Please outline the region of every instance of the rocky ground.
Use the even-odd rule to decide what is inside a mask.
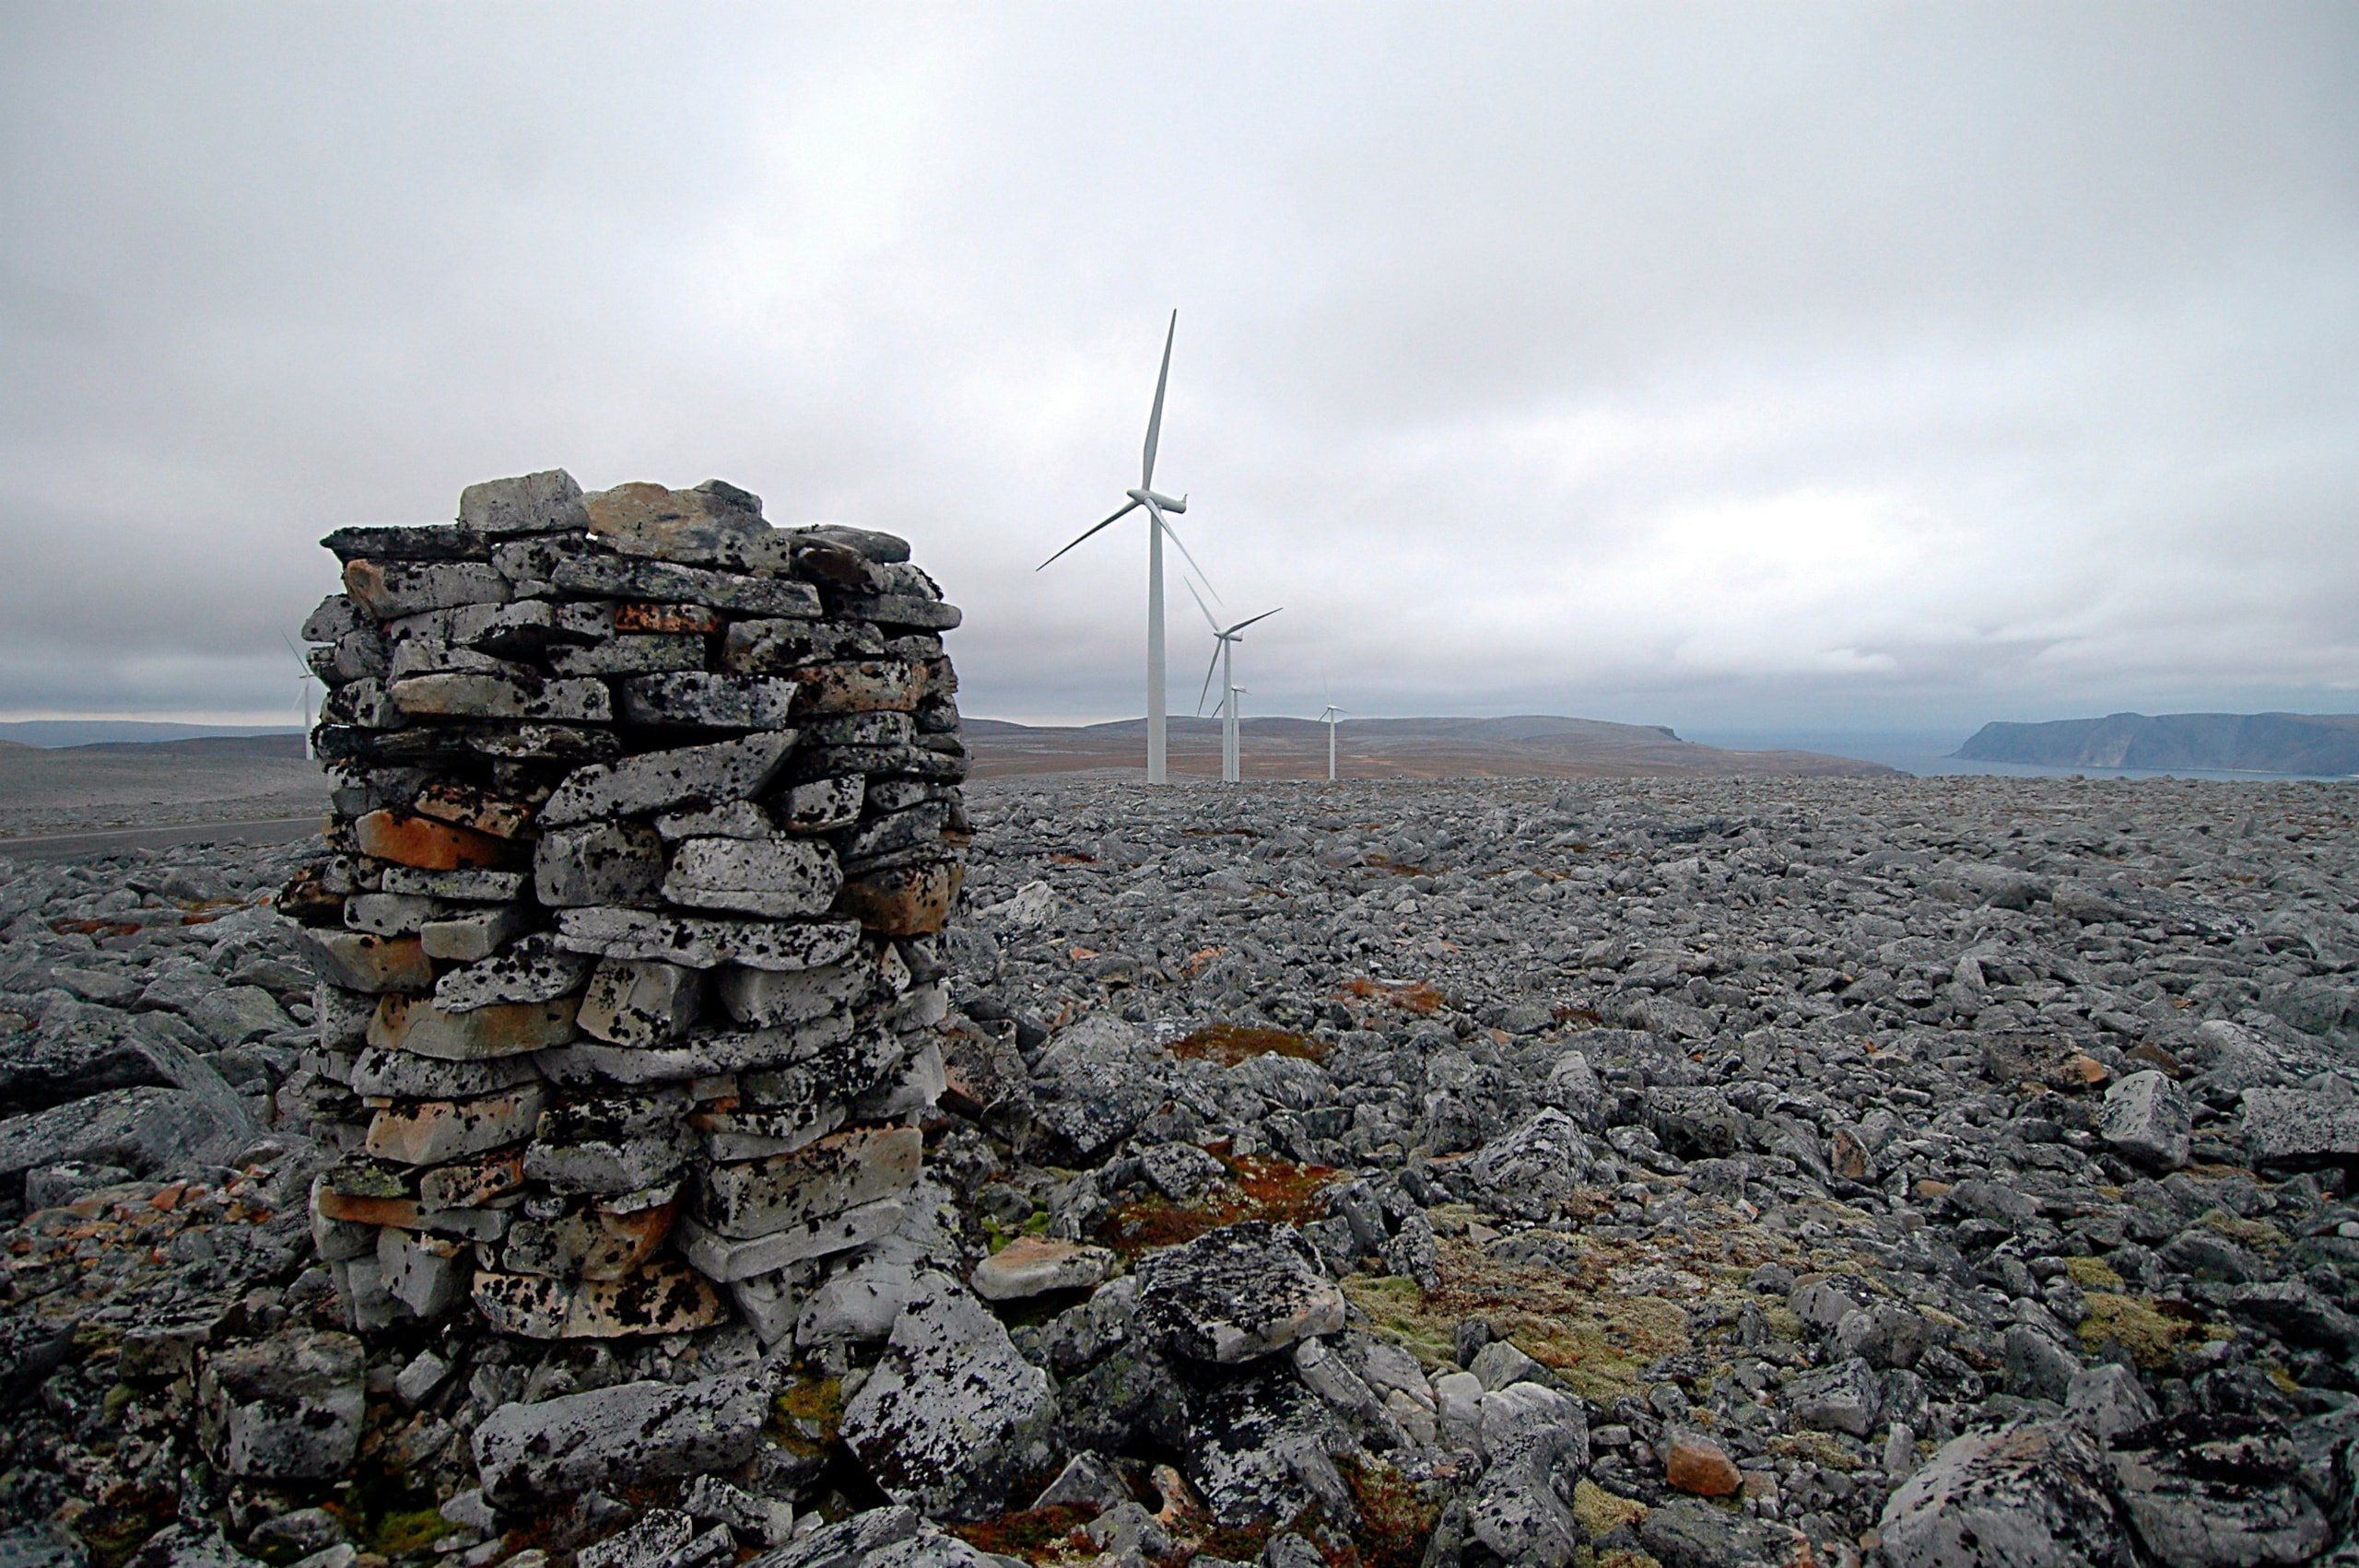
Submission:
[[[306,850],[188,848],[0,871],[1,1401],[0,1562],[232,1565],[694,1568],[761,1551],[764,1568],[985,1559],[1402,1563],[2359,1563],[2353,1531],[2359,1433],[2359,896],[2348,788],[1958,778],[1138,787],[1079,778],[971,785],[976,839],[946,1041],[950,1086],[927,1140],[935,1205],[842,1283],[800,1305],[792,1362],[725,1332],[656,1349],[346,1337],[306,1230],[304,1191],[323,1158],[275,1109],[303,1068],[311,979],[263,898]]]

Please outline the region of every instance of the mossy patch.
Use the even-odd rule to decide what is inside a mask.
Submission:
[[[2290,1238],[2276,1226],[2263,1221],[2237,1217],[2224,1210],[2215,1208],[2203,1214],[2199,1223],[2226,1239],[2264,1256],[2274,1256],[2291,1245]]]
[[[768,1432],[784,1446],[807,1455],[823,1451],[836,1441],[846,1403],[839,1378],[806,1376],[797,1379],[773,1398]]]
[[[1604,1277],[1611,1255],[1600,1255],[1578,1274],[1541,1265],[1498,1260],[1471,1243],[1447,1238],[1438,1244],[1440,1288],[1426,1293],[1408,1281],[1356,1276],[1344,1281],[1344,1290],[1369,1317],[1372,1327],[1433,1365],[1449,1362],[1457,1323],[1476,1317],[1562,1377],[1574,1391],[1600,1404],[1644,1393],[1644,1368],[1663,1356],[1690,1348],[1685,1306],[1657,1294],[1614,1290]]]
[[[2140,1368],[2151,1371],[2169,1367],[2184,1346],[2229,1336],[2229,1330],[2197,1317],[2190,1311],[2142,1296],[2092,1291],[2084,1294],[2088,1315],[2078,1329],[2079,1339],[2092,1355],[2100,1355],[2115,1345],[2129,1353]]]
[[[1332,1049],[1331,1045],[1288,1031],[1222,1023],[1209,1025],[1179,1040],[1169,1047],[1171,1054],[1183,1059],[1210,1061],[1227,1068],[1266,1054],[1320,1062],[1324,1060]]]
[[[2085,1291],[2121,1292],[2127,1283],[2115,1270],[2102,1259],[2095,1257],[2070,1257],[2064,1261],[2068,1277]]]
[[[1645,1504],[1605,1490],[1586,1478],[1576,1482],[1573,1510],[1576,1520],[1592,1541],[1625,1525],[1635,1525],[1646,1517],[1649,1510]]]
[[[365,1539],[365,1550],[377,1552],[391,1559],[424,1552],[444,1536],[455,1533],[455,1528],[435,1507],[394,1511],[377,1517]]]

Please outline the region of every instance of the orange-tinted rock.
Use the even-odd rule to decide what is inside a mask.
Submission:
[[[628,602],[615,604],[613,624],[617,634],[646,633],[676,633],[708,634],[721,631],[723,620],[717,611],[702,605]]]
[[[354,825],[358,848],[366,855],[425,870],[446,871],[475,868],[507,868],[522,863],[519,847],[499,837],[441,821],[387,810],[363,815]]]
[[[790,676],[799,687],[792,706],[796,715],[827,715],[870,711],[913,711],[925,693],[916,666],[897,660],[819,664],[792,671]]]
[[[602,1203],[584,1204],[549,1221],[518,1220],[511,1226],[501,1256],[502,1267],[511,1271],[561,1279],[609,1283],[627,1280],[652,1257],[669,1235],[679,1204],[675,1200],[622,1211]]]
[[[298,928],[297,938],[323,979],[344,989],[372,993],[425,989],[435,982],[432,968],[417,936],[387,936],[354,931]]]
[[[377,1111],[370,1125],[363,1151],[370,1156],[412,1165],[432,1165],[518,1142],[529,1137],[545,1104],[545,1091],[536,1082],[499,1094],[470,1099],[400,1102]]]
[[[1735,1494],[1743,1485],[1742,1474],[1725,1452],[1715,1443],[1693,1433],[1676,1435],[1671,1442],[1666,1459],[1666,1481],[1673,1489],[1699,1496],[1722,1497]]]
[[[950,862],[883,871],[849,880],[837,900],[836,910],[855,919],[868,931],[893,936],[913,936],[939,931],[945,925],[963,879],[964,866]]]
[[[367,1032],[368,1044],[447,1060],[463,1061],[521,1054],[563,1044],[575,1036],[579,998],[568,997],[546,1002],[498,1003],[457,1012],[443,1011],[424,997],[388,995],[381,998]]]
[[[470,785],[443,781],[428,785],[418,793],[411,806],[416,814],[500,838],[513,838],[532,825],[534,808],[526,802],[504,797]]]

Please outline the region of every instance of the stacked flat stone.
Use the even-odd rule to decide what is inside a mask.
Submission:
[[[331,687],[313,742],[335,780],[327,862],[285,891],[280,907],[301,924],[320,977],[308,1103],[314,1129],[344,1155],[313,1187],[314,1233],[357,1328],[471,1309],[499,1331],[539,1340],[690,1331],[726,1320],[731,1301],[766,1343],[785,1331],[821,1260],[894,1231],[921,1169],[921,1122],[944,1083],[934,1028],[947,1007],[936,938],[957,892],[968,831],[958,788],[967,767],[942,634],[960,619],[898,538],[854,529],[771,527],[756,497],[715,480],[687,491],[639,483],[587,496],[560,470],[469,486],[454,525],[342,528],[322,542],[342,560],[344,585],[305,624],[312,667]]]

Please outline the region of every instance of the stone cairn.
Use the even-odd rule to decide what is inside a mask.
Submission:
[[[641,483],[588,495],[557,470],[468,486],[454,525],[341,528],[322,542],[343,561],[343,586],[305,624],[311,667],[331,687],[313,742],[334,779],[328,859],[282,895],[319,972],[313,1128],[343,1158],[313,1185],[313,1232],[357,1329],[472,1311],[496,1332],[541,1341],[682,1333],[727,1322],[732,1305],[765,1345],[781,1337],[827,1258],[895,1231],[921,1171],[921,1121],[945,1083],[934,1028],[947,1009],[937,937],[959,886],[969,833],[957,784],[967,769],[943,633],[960,620],[898,538],[844,527],[772,528],[755,496],[716,480],[686,491]]]

